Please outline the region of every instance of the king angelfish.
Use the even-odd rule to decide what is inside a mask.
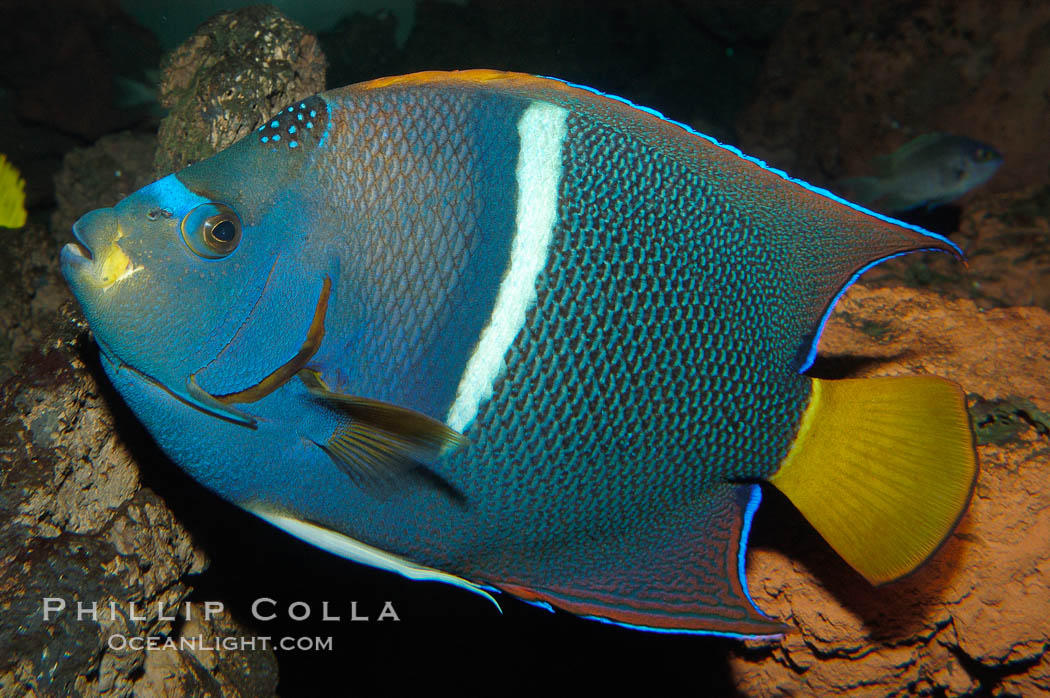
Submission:
[[[762,613],[748,595],[745,568],[747,534],[766,480],[785,493],[842,557],[874,584],[893,580],[918,566],[947,537],[967,505],[977,470],[963,391],[953,383],[932,376],[826,381],[804,376],[835,300],[858,275],[877,262],[914,250],[959,251],[943,238],[855,206],[627,101],[547,78],[485,70],[392,77],[331,91],[293,103],[237,144],[79,220],[62,255],[63,271],[90,322],[108,377],[170,458],[207,488],[310,543],[344,556],[419,579],[443,580],[487,595],[495,590],[587,617],[645,629],[750,636],[777,635],[787,627]]]

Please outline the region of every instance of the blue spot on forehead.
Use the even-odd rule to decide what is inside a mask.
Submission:
[[[296,103],[281,110],[269,121],[265,122],[258,130],[266,135],[260,137],[260,143],[275,146],[282,141],[282,136],[291,136],[295,138],[285,138],[284,143],[293,149],[303,146],[323,145],[325,133],[319,141],[315,141],[316,133],[304,131],[301,125],[305,125],[307,130],[313,129],[315,121],[306,119],[307,112],[312,116],[316,116],[319,110],[318,105],[325,104],[326,108],[331,112],[330,108],[319,97],[312,97],[306,100]],[[271,148],[272,152],[277,152],[277,148]],[[317,126],[326,126],[320,122]]]

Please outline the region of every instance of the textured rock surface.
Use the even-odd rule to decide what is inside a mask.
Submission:
[[[995,145],[1004,154],[1005,164],[989,185],[988,191],[1005,191],[1050,182],[1050,140],[1046,139],[1047,85],[1050,81],[1050,44],[1047,40],[1050,4],[1017,2],[868,0],[849,4],[801,0],[771,48],[755,101],[742,117],[739,127],[744,151],[767,158],[792,173],[818,183],[865,172],[874,156],[886,154],[916,135],[936,130],[962,133]]]
[[[1012,306],[1036,306],[1050,310],[1050,185],[1036,185],[1000,195],[979,195],[961,211],[958,230],[950,236],[967,254],[967,265],[960,265],[945,255],[937,254],[909,256],[880,266],[865,275],[865,283],[871,285],[899,285],[931,287],[940,292],[973,299],[981,308]]]
[[[315,36],[270,6],[257,6],[219,14],[207,21],[183,44],[165,59],[160,103],[172,111],[161,123],[156,168],[157,175],[167,174],[207,157],[239,140],[279,109],[296,100],[324,90],[325,62]]]
[[[182,636],[202,639],[199,644],[187,651],[169,648],[146,653],[142,679],[135,686],[136,695],[178,698],[185,696],[242,696],[246,698],[273,694],[277,683],[277,667],[271,652],[241,650],[217,652],[210,649],[217,642],[221,644],[224,638],[245,636],[244,629],[224,615],[214,616],[209,623],[204,621],[206,611],[202,604],[194,603],[186,615],[190,617],[180,629]]]
[[[973,303],[908,289],[869,289],[857,286],[843,298],[826,331],[816,372],[835,377],[930,373],[957,380],[970,395],[978,429],[981,471],[972,504],[952,537],[927,565],[907,578],[878,589],[871,588],[814,535],[800,538],[795,527],[762,526],[766,522],[799,517],[785,502],[773,500],[760,515],[749,566],[751,592],[764,610],[798,628],[779,643],[757,644],[731,660],[740,692],[753,696],[804,695],[1038,695],[1050,692],[1050,492],[1047,486],[1050,455],[1050,314],[1038,308],[1013,308],[982,311]]]
[[[180,637],[192,628],[191,624],[166,620],[190,592],[183,576],[203,570],[205,559],[163,501],[139,481],[139,464],[114,428],[116,420],[104,395],[109,390],[95,368],[85,365],[78,350],[86,329],[70,316],[65,318],[68,330],[48,338],[43,351],[30,356],[0,390],[0,522],[0,619],[0,696],[53,695],[126,696],[158,681],[155,670],[167,674],[146,652],[123,649],[109,638]],[[205,687],[222,687],[214,695],[272,695],[276,684],[276,663],[272,652],[261,649],[251,652],[240,651],[232,664],[242,664],[246,678],[230,680],[213,673],[217,660],[177,649],[179,673]],[[248,635],[228,619],[217,617],[206,633]],[[44,619],[44,598],[63,599],[66,609]],[[98,604],[98,616],[78,618],[77,603]],[[106,610],[114,602],[116,614]]]
[[[0,383],[14,374],[25,357],[42,343],[49,331],[60,322],[59,307],[72,297],[57,268],[57,245],[52,244],[45,226],[30,223],[16,235],[6,236],[4,252],[0,257]]]
[[[91,209],[112,205],[151,181],[156,137],[119,133],[68,155],[56,179],[57,209],[51,217],[51,236],[41,227],[29,227],[9,243],[0,288],[4,302],[0,320],[0,379],[7,379],[0,391],[0,601],[0,695],[271,695],[277,684],[276,661],[272,649],[197,651],[182,649],[146,652],[112,647],[107,641],[114,634],[128,638],[251,637],[251,633],[223,613],[206,620],[182,610],[176,622],[160,618],[161,611],[170,616],[191,593],[185,575],[202,571],[205,557],[166,504],[140,481],[140,463],[116,430],[118,421],[133,419],[128,412],[116,417],[110,408],[121,405],[93,362],[90,336],[80,320],[59,270],[57,255],[75,219]],[[267,111],[294,97],[284,89],[309,94],[321,88],[324,63],[311,36],[272,12],[252,9],[214,21],[193,54],[176,55],[166,84],[173,95],[179,80],[189,81],[181,88],[198,92],[205,101],[185,106],[178,118],[195,118],[196,142],[215,149],[234,141],[245,128],[221,89],[246,64],[258,65],[256,73],[239,76],[246,87],[254,74],[267,75],[260,92],[240,91],[252,109]],[[116,605],[117,613],[100,612],[97,620],[76,618],[76,602]],[[68,609],[44,620],[43,598],[63,598]],[[209,71],[190,74],[179,60],[203,62]],[[234,55],[241,63],[220,58]]]

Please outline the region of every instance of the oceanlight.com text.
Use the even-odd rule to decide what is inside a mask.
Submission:
[[[226,651],[279,649],[286,651],[332,651],[334,642],[332,636],[283,636],[275,639],[269,636],[231,636],[206,638],[202,636],[167,637],[155,636],[143,637],[114,634],[109,636],[107,644],[112,651],[149,651],[172,650],[197,651]]]

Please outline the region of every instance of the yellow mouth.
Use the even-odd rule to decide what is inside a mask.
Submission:
[[[125,279],[142,269],[142,267],[136,267],[115,241],[103,252],[97,256],[92,270],[95,284],[100,288],[104,290]]]

